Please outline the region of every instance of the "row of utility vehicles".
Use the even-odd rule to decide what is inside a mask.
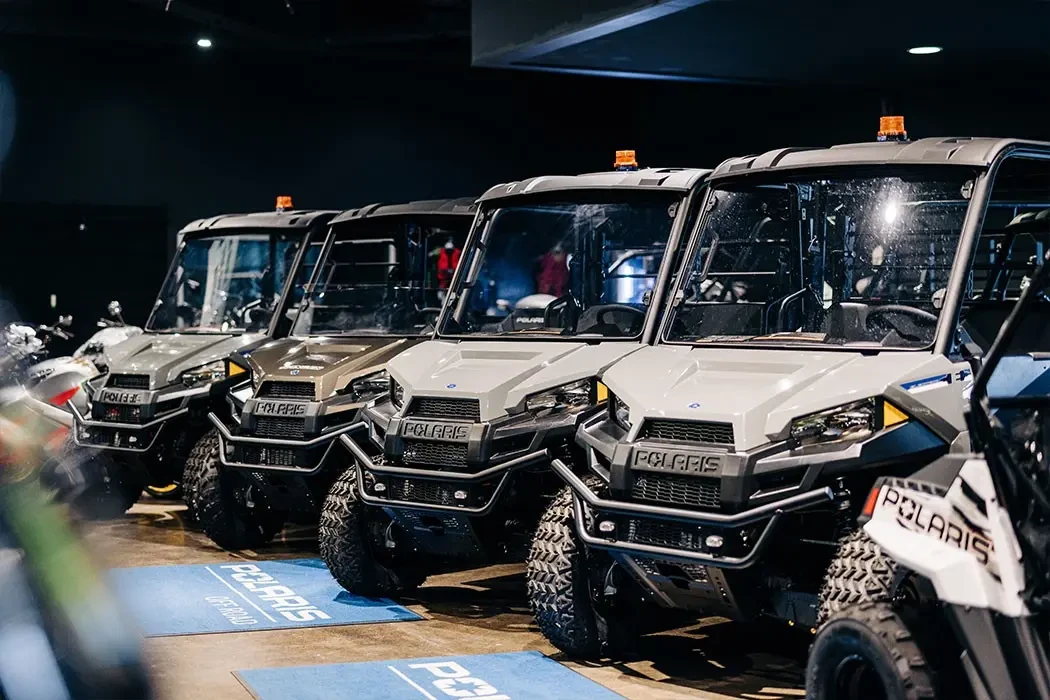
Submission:
[[[258,241],[265,274],[243,274],[262,295],[235,293],[241,253],[220,220],[204,223],[186,240],[144,335],[93,387],[90,415],[78,415],[77,443],[180,468],[188,502],[213,540],[227,548],[257,547],[289,521],[320,518],[320,551],[335,578],[352,593],[383,596],[419,586],[429,574],[471,561],[526,557],[528,594],[540,628],[551,642],[572,655],[591,656],[623,648],[644,626],[650,606],[751,621],[772,616],[811,629],[848,606],[883,598],[895,587],[895,570],[856,521],[876,479],[906,478],[940,458],[972,450],[964,412],[977,370],[1050,239],[1050,144],[1007,139],[931,138],[910,141],[890,123],[878,142],[811,149],[785,149],[726,161],[713,170],[643,169],[619,160],[617,171],[569,177],[543,177],[495,186],[478,199],[370,207],[337,215],[288,212],[259,219],[245,236]],[[1043,359],[1028,356],[997,375],[993,395],[1045,392]],[[1035,348],[1046,339],[1048,307],[1039,302],[1022,330]],[[945,528],[944,541],[963,549],[982,546],[980,538]],[[197,275],[186,250],[196,242],[203,250]]]

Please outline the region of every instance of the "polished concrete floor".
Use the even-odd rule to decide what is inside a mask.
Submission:
[[[645,637],[634,658],[614,662],[578,664],[565,660],[543,638],[533,624],[525,602],[523,566],[504,565],[433,577],[411,598],[400,601],[426,619],[418,622],[152,638],[144,641],[161,698],[172,700],[229,698],[249,700],[250,696],[231,672],[242,669],[530,650],[540,651],[627,698],[742,698],[768,700],[802,697],[802,662],[807,641],[792,634],[771,635],[719,620],[707,620],[679,630]],[[144,499],[121,520],[90,525],[88,541],[107,566],[118,567],[224,562],[234,559],[259,560],[316,556],[315,534],[307,530],[291,531],[263,550],[229,553],[218,548],[184,518],[184,506]]]

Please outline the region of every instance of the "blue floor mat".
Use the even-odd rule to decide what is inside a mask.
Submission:
[[[420,616],[386,599],[373,600],[352,595],[338,585],[319,559],[184,565],[115,569],[110,572],[115,590],[146,636],[165,636],[418,620]]]
[[[257,700],[329,700],[334,698],[381,700],[448,700],[481,697],[490,700],[610,700],[622,697],[537,652],[523,652],[311,666],[248,670],[235,672]]]

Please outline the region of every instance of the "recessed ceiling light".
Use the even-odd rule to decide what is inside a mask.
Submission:
[[[908,53],[915,55],[927,55],[939,53],[943,50],[941,46],[918,46],[908,49]]]
[[[213,44],[212,39],[205,37],[201,37],[196,42],[198,47],[202,49],[208,49],[212,48]]]

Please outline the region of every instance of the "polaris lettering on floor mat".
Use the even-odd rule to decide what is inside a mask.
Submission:
[[[131,568],[110,571],[116,590],[146,636],[164,636],[418,620],[420,616],[388,600],[373,600],[349,594],[336,583],[319,559],[229,563]]]
[[[326,700],[333,697],[366,698],[373,700],[462,700],[473,698],[493,700],[609,700],[622,697],[537,652],[518,652],[497,654],[249,670],[235,672],[238,678],[258,700]]]

